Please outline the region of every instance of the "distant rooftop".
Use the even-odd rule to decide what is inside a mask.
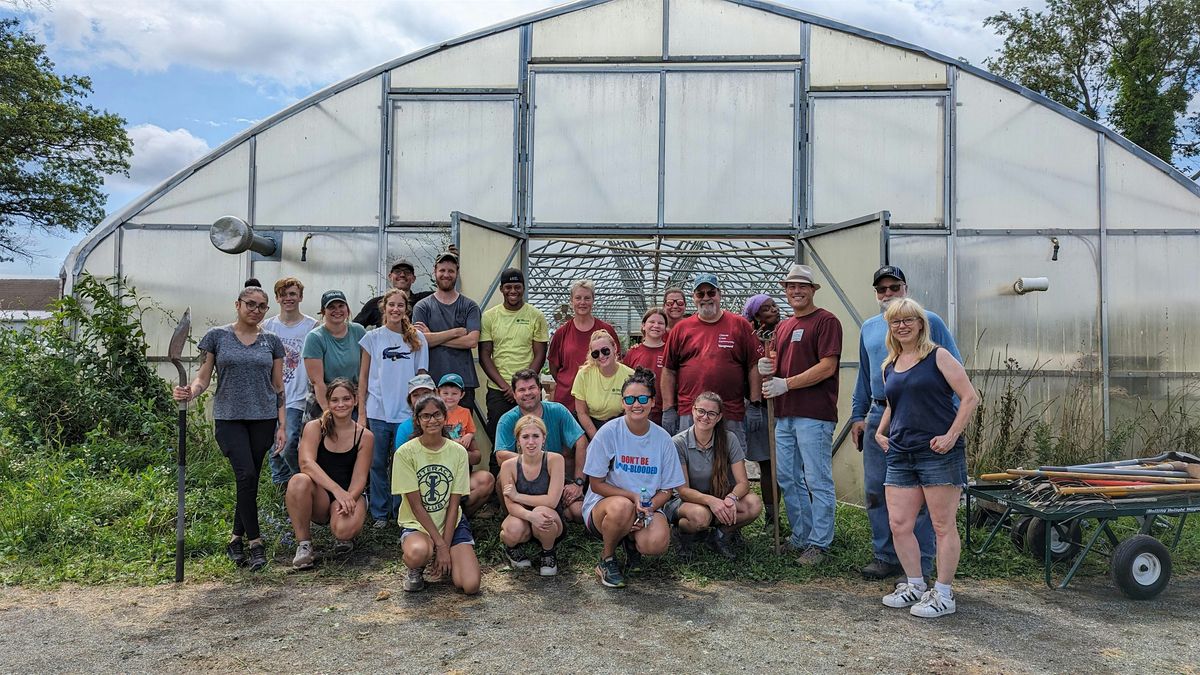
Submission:
[[[52,302],[60,297],[61,287],[61,281],[57,278],[48,278],[44,279],[0,279],[0,310],[14,311],[18,310],[41,311],[48,310]]]

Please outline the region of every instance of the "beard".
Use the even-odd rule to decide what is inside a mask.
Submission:
[[[886,311],[889,306],[895,301],[901,298],[898,297],[893,297],[878,302],[881,312]]]

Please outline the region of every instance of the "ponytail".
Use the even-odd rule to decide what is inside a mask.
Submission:
[[[337,440],[335,424],[332,412],[328,407],[328,397],[338,388],[345,388],[353,396],[357,397],[357,388],[348,378],[336,378],[329,385],[326,391],[326,407],[319,419],[320,432],[322,438],[328,438],[333,441]]]

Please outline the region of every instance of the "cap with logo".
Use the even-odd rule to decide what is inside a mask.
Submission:
[[[443,375],[438,382],[438,388],[448,385],[452,385],[465,390],[465,386],[463,378],[459,375],[455,373],[448,373]]]
[[[814,289],[819,290],[822,286],[814,281],[813,273],[811,268],[802,264],[792,264],[789,269],[788,274],[780,284],[785,286],[790,283],[810,284]]]
[[[710,273],[700,273],[695,276],[692,286],[692,291],[695,292],[701,285],[708,284],[719,290],[720,288],[719,280],[716,274]]]
[[[457,266],[459,263],[459,257],[455,252],[447,250],[438,254],[434,261],[434,265],[444,262],[452,262]]]
[[[434,391],[436,386],[431,376],[427,374],[419,374],[409,379],[408,384],[408,395],[410,396],[417,391],[424,390]]]
[[[406,270],[415,274],[415,268],[413,264],[406,259],[400,259],[393,263],[390,269],[391,274],[400,270]]]
[[[522,270],[515,268],[508,268],[501,273],[500,280],[500,284],[518,283],[523,285],[526,282]]]
[[[887,277],[891,277],[895,278],[901,282],[906,284],[906,279],[903,271],[898,267],[890,265],[881,266],[874,274],[873,279],[873,285],[877,285],[881,278]]]
[[[324,310],[331,304],[338,301],[348,304],[347,298],[343,291],[339,290],[328,290],[322,294],[321,301],[321,309]]]

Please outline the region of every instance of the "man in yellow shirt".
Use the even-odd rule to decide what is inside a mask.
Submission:
[[[523,273],[519,269],[509,268],[501,274],[499,290],[505,302],[485,311],[482,316],[482,327],[478,345],[480,365],[489,379],[486,399],[487,411],[486,433],[494,442],[496,427],[501,416],[517,405],[510,383],[513,374],[527,368],[539,373],[545,361],[549,339],[547,320],[541,312],[524,301],[525,286]],[[493,475],[499,471],[493,455],[491,467]]]

